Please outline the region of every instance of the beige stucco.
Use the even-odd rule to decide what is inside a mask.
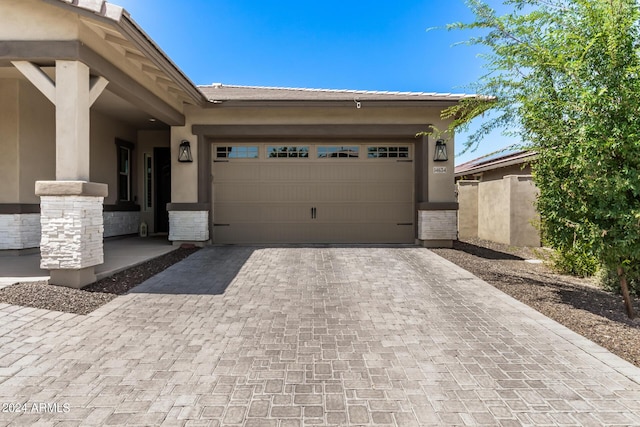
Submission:
[[[20,153],[20,203],[40,203],[40,199],[34,193],[35,181],[42,180],[46,181],[55,179],[55,160],[56,156],[55,143],[55,107],[32,84],[25,80],[19,80],[20,92],[19,118],[20,128],[19,141]]]
[[[484,181],[477,184],[477,238],[515,246],[540,246],[540,239],[535,223],[539,217],[534,205],[536,198],[537,190],[530,176],[508,175],[499,180]],[[473,216],[472,206],[473,192],[462,182],[461,190],[460,221],[465,222],[459,226],[460,230],[466,230],[467,236],[472,238]],[[461,234],[461,238],[466,237]]]
[[[522,164],[523,163],[500,168],[493,169],[483,172],[480,178],[481,181],[486,181],[497,180],[501,179],[505,176],[510,175],[531,175],[531,167],[528,163]]]
[[[3,1],[2,9],[3,17],[0,29],[0,40],[72,40],[77,38],[79,33],[77,24],[78,20],[77,15],[41,1],[30,0],[12,1]]]
[[[483,185],[478,187],[478,238],[505,244],[510,244],[510,217],[509,213],[510,199],[510,190],[508,187],[509,182],[504,180],[497,180],[495,181],[483,182]]]
[[[137,140],[137,130],[109,117],[103,115],[92,111],[91,118],[91,182],[107,183],[109,187],[109,195],[105,199],[104,204],[116,204],[117,200],[117,151],[115,142],[116,138],[135,144]],[[132,171],[132,177],[134,184],[139,174],[137,168],[133,166]],[[135,185],[132,194],[134,198],[139,194]],[[137,145],[134,149],[133,156],[137,156]]]
[[[3,1],[2,9],[3,17],[0,29],[0,40],[15,41],[65,41],[78,40],[107,60],[148,90],[178,111],[182,112],[183,103],[181,99],[156,80],[156,75],[143,72],[137,57],[127,56],[125,46],[131,51],[136,50],[119,33],[115,25],[106,21],[99,25],[94,25],[91,20],[58,6],[51,5],[38,0]],[[118,43],[105,43],[105,37],[115,37]]]
[[[172,201],[176,203],[196,203],[198,195],[197,186],[197,162],[198,150],[197,137],[190,132],[192,125],[337,125],[391,125],[425,123],[425,132],[430,124],[439,129],[446,129],[448,123],[444,122],[440,119],[441,107],[422,107],[418,108],[402,107],[398,108],[369,106],[363,101],[361,110],[354,107],[268,107],[202,108],[190,106],[185,107],[186,121],[185,126],[171,128],[172,188]],[[432,158],[435,147],[435,138],[429,137],[429,202],[455,202],[455,194],[453,152],[453,138],[447,140],[449,155],[449,162],[433,162]],[[178,146],[182,140],[190,140],[194,163],[177,163]],[[446,167],[446,173],[433,175],[433,166]]]
[[[34,193],[35,181],[47,181],[56,179],[55,174],[55,107],[30,82],[20,79],[0,79],[0,94],[3,100],[0,110],[0,149],[4,153],[0,158],[0,178],[4,184],[0,188],[0,203],[28,203],[36,204],[41,201]],[[92,111],[90,117],[90,181],[104,183],[110,187],[109,196],[104,203],[115,204],[117,195],[115,191],[117,180],[115,139],[119,138],[134,143],[137,139],[137,129],[105,115]],[[134,187],[134,195],[141,194],[138,187]],[[136,180],[137,168],[133,167],[133,173]],[[136,147],[134,155],[139,155]]]
[[[519,246],[528,246],[537,247],[541,244],[538,230],[536,227],[539,222],[539,215],[535,206],[538,190],[533,181],[532,176],[522,176],[510,175],[503,178],[510,181],[510,196],[511,200],[510,213],[510,241],[512,245]]]
[[[459,205],[458,218],[458,236],[460,240],[478,238],[478,189],[479,181],[472,180],[466,181],[462,180],[457,182],[458,201]]]
[[[145,174],[144,155],[145,153],[153,157],[155,147],[169,147],[171,134],[169,130],[162,130],[158,131],[142,131],[138,132],[138,141],[136,145],[136,170],[138,171],[135,191],[138,196],[138,202],[141,207],[140,217],[147,225],[149,230],[155,230],[155,196],[156,186],[152,185],[152,207],[147,209],[144,205],[144,178]],[[152,179],[155,181],[155,174]]]
[[[18,109],[19,85],[17,80],[0,79],[0,117],[0,154],[0,181],[2,184],[0,187],[0,203],[14,203],[19,200],[19,147],[18,140],[19,130]]]

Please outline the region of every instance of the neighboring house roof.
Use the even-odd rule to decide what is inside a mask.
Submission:
[[[455,167],[455,177],[475,174],[495,169],[529,162],[535,158],[538,153],[528,150],[515,149],[511,146],[501,150],[497,151],[459,165]]]
[[[217,83],[209,86],[199,86],[200,90],[210,102],[218,103],[232,101],[275,102],[282,101],[332,101],[362,103],[366,101],[423,101],[449,103],[453,104],[465,98],[475,97],[476,95],[440,93],[375,91],[320,89],[302,88],[274,87],[229,85]]]
[[[105,37],[106,41],[122,47],[129,53],[131,58],[142,61],[142,69],[154,79],[159,79],[166,84],[185,93],[186,99],[199,104],[204,103],[205,99],[195,85],[186,75],[153,40],[131,17],[125,9],[121,7],[102,0],[44,0],[53,5],[72,8],[78,13],[83,16],[107,23],[115,27],[120,35],[124,36],[124,40],[107,33]]]

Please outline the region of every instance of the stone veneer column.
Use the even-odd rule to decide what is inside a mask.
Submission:
[[[418,239],[423,247],[452,247],[454,241],[458,239],[458,230],[457,223],[458,207],[457,203],[420,203],[418,206],[418,212],[417,216],[418,224]]]
[[[169,240],[175,244],[188,243],[193,243],[202,247],[210,239],[209,226],[210,219],[209,214],[210,205],[207,203],[168,203],[167,208],[169,215]]]
[[[108,193],[106,184],[94,183],[82,181],[37,181],[35,194],[41,197],[41,268],[50,270],[50,284],[79,288],[96,281],[94,266],[104,263],[103,246],[103,202]]]

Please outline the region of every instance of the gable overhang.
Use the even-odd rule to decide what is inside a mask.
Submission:
[[[38,0],[47,5],[55,7],[64,13],[66,28],[75,28],[56,37],[53,31],[50,36],[28,34],[23,38],[19,30],[0,41],[0,66],[9,67],[13,61],[27,61],[43,69],[54,66],[56,60],[80,61],[89,67],[92,76],[103,77],[109,81],[107,92],[118,97],[148,117],[171,126],[179,126],[185,123],[184,104],[201,106],[207,103],[201,92],[137,24],[130,17],[124,9],[101,0]],[[115,103],[108,106],[113,110]]]

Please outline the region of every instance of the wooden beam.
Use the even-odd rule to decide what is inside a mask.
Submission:
[[[90,83],[89,102],[89,106],[92,106],[97,99],[107,86],[109,82],[106,78],[100,76],[91,78]]]
[[[28,61],[12,61],[12,63],[29,81],[55,105],[56,101],[56,87],[55,82],[36,65]]]

